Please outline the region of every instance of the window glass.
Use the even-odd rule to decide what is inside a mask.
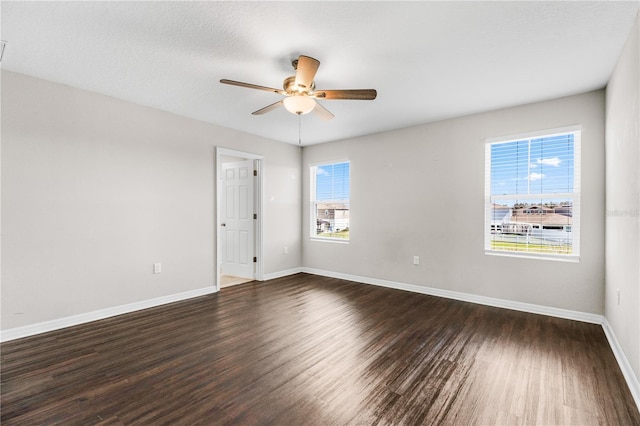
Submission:
[[[345,162],[326,164],[311,166],[311,211],[312,215],[311,220],[312,227],[311,232],[311,237],[316,238],[338,239],[349,241],[350,212],[350,162]]]
[[[577,257],[579,252],[579,168],[580,131],[570,131],[487,143],[485,164],[487,172],[485,190],[485,250],[491,254],[512,254],[554,257]]]

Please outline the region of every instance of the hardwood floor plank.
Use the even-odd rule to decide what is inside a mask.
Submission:
[[[139,425],[282,424],[329,425],[353,424],[532,425],[639,425],[640,416],[600,326],[512,311],[317,276],[299,274],[262,283],[254,282],[226,288],[215,294],[1,344],[1,420],[3,425],[63,424]]]

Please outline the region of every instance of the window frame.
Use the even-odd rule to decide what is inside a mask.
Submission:
[[[581,160],[582,126],[574,125],[565,127],[494,138],[485,139],[485,189],[484,206],[485,212],[484,223],[484,250],[486,255],[539,259],[570,262],[580,262],[581,234]],[[564,135],[573,133],[573,192],[557,193],[525,194],[509,194],[496,196],[491,194],[491,149],[495,144],[514,142]],[[492,203],[496,200],[523,200],[535,198],[547,200],[554,199],[571,199],[572,205],[572,219],[570,227],[572,236],[571,254],[532,252],[509,250],[497,250],[491,248],[492,235],[491,231],[492,223]]]
[[[348,163],[349,167],[349,175],[348,179],[349,195],[348,201],[349,209],[349,229],[351,229],[351,173],[351,161],[347,159],[340,159],[342,160],[327,161],[309,164],[309,169],[310,183],[309,187],[310,191],[310,208],[309,237],[311,241],[318,241],[338,243],[348,244],[350,241],[350,232],[348,238],[322,236],[318,236],[317,231],[317,208],[316,206],[318,202],[316,199],[316,168],[324,166]],[[344,203],[344,200],[322,200],[323,203]]]

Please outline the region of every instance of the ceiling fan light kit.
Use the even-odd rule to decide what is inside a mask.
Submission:
[[[301,115],[307,114],[313,110],[316,105],[316,101],[312,98],[308,96],[302,95],[294,95],[287,97],[283,100],[284,106],[288,111],[294,114]]]
[[[329,120],[335,116],[315,100],[317,99],[332,100],[374,100],[378,94],[375,89],[327,90],[315,90],[315,84],[314,79],[320,64],[318,60],[301,54],[298,59],[291,62],[296,72],[295,76],[286,77],[283,83],[283,89],[279,89],[231,80],[224,79],[220,80],[221,83],[277,93],[283,95],[284,99],[253,112],[252,115],[262,115],[277,108],[282,104],[286,110],[299,116],[313,111],[320,119]]]

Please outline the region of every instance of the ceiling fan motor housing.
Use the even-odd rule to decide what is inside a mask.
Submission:
[[[296,76],[290,76],[285,79],[283,83],[283,88],[288,95],[310,94],[314,91],[315,87],[315,82],[311,82],[310,88],[304,88],[300,87],[295,84]]]

